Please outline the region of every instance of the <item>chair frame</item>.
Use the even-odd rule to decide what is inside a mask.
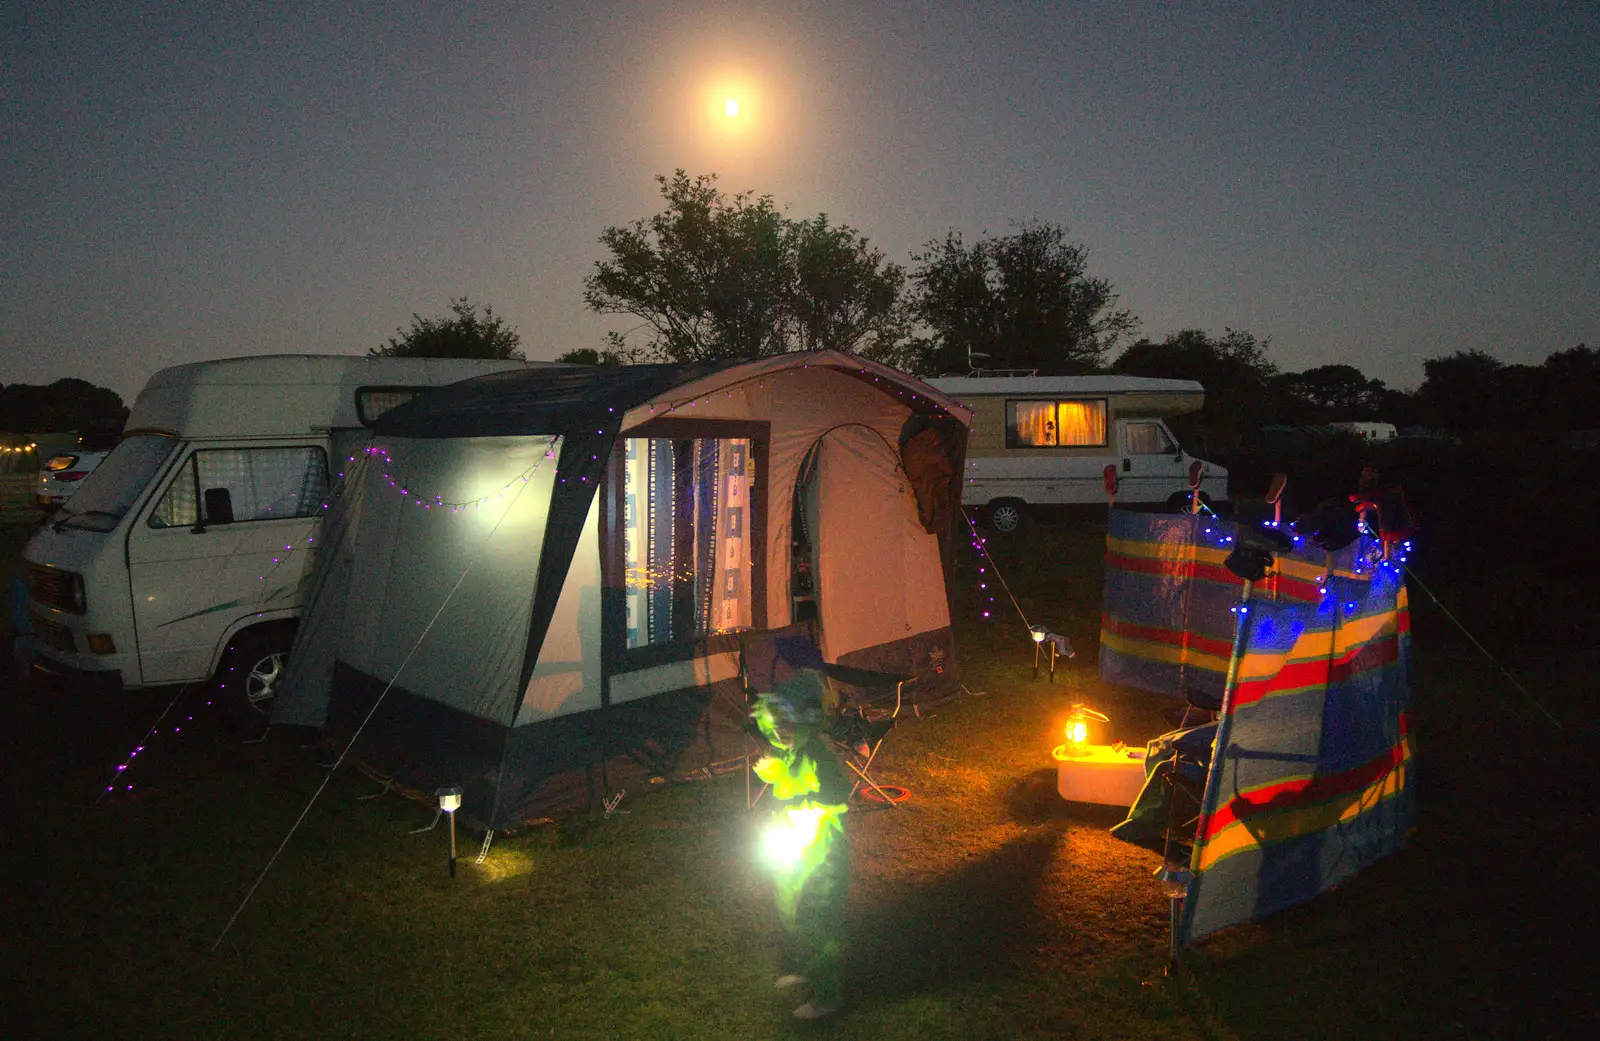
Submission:
[[[859,668],[821,661],[819,671],[834,694],[838,695],[838,683],[869,690],[894,690],[894,707],[887,718],[896,720],[903,705],[904,686],[915,677]],[[840,755],[842,763],[855,777],[850,794],[852,798],[864,785],[874,791],[887,807],[897,805],[872,778],[869,771],[887,736],[887,730],[872,743],[864,760],[858,763],[853,748],[843,744],[824,726],[824,736]],[[754,760],[771,747],[748,725],[744,728],[746,797],[747,809],[754,809],[769,787],[764,781],[758,788],[752,780]],[[740,634],[740,681],[747,703],[759,694],[750,681],[746,658],[749,640],[783,634],[783,630],[746,631]],[[806,637],[816,644],[815,634],[809,625],[794,627],[794,635]],[[836,722],[845,699],[838,698],[832,722]]]

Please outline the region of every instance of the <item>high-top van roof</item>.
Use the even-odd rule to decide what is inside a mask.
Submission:
[[[497,371],[553,366],[558,363],[438,358],[397,358],[335,355],[262,355],[184,364],[156,371],[138,395],[125,428],[127,432],[160,432],[188,438],[298,436],[361,426],[356,393],[363,389],[436,387]]]

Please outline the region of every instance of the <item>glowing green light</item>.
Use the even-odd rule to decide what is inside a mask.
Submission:
[[[807,852],[816,841],[824,825],[830,817],[836,817],[838,813],[820,805],[808,803],[799,807],[786,809],[770,821],[763,836],[762,853],[769,866],[789,873],[801,865]]]

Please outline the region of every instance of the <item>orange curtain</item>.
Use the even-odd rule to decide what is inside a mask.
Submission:
[[[1101,445],[1106,443],[1106,421],[1105,404],[1101,401],[1090,401],[1074,402],[1057,402],[1057,439],[1051,443],[1063,445]]]

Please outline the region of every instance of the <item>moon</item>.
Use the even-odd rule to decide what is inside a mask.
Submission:
[[[725,99],[723,107],[724,113],[728,118],[736,118],[740,112],[740,102],[735,98],[729,98]]]

